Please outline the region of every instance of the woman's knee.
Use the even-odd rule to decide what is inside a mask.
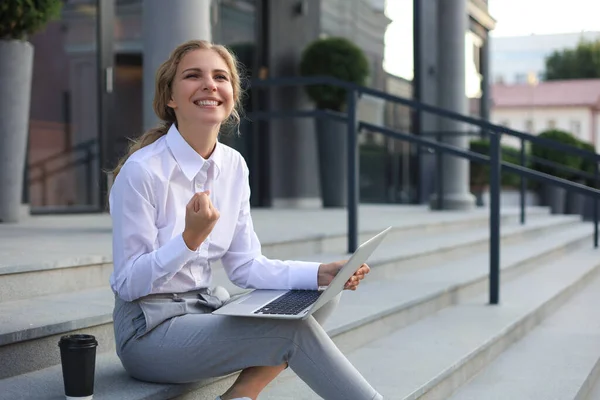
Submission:
[[[319,324],[322,325],[326,322],[336,309],[340,301],[342,293],[340,293],[331,300],[325,304],[318,310],[313,314],[314,317]]]

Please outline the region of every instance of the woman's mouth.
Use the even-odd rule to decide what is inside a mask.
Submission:
[[[223,103],[215,100],[196,100],[198,101],[194,101],[194,104],[201,107],[216,107],[222,104]]]

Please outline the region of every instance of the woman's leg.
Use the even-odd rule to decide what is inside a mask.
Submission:
[[[245,368],[240,374],[234,383],[221,397],[222,400],[226,400],[238,398],[248,397],[252,399],[256,399],[263,389],[287,367],[287,363],[276,366],[260,366]]]
[[[223,400],[231,398],[244,397],[256,398],[261,391],[285,369],[287,368],[287,363],[276,366],[257,366],[244,369],[240,374],[232,386],[221,396]],[[313,315],[316,321],[322,326],[333,312],[339,303],[341,297],[341,293],[316,311]]]
[[[343,292],[342,292],[325,304],[318,310],[314,312],[313,316],[322,327],[333,313],[337,307],[340,301]]]
[[[313,316],[303,321],[281,321],[269,319],[226,317],[209,314],[191,314],[171,319],[139,339],[132,339],[119,349],[123,364],[130,374],[139,379],[156,382],[190,382],[205,378],[224,375],[255,366],[281,366],[286,363],[319,395],[327,400],[348,399],[377,399],[381,398],[337,348]],[[125,320],[118,325],[132,322]]]

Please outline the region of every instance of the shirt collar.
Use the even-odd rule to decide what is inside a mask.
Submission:
[[[181,135],[176,126],[172,124],[166,136],[166,141],[177,163],[188,180],[193,180],[202,168],[204,164],[208,162],[215,165],[215,179],[219,176],[221,169],[222,152],[221,145],[217,140],[215,149],[207,161],[195,151],[185,140]]]

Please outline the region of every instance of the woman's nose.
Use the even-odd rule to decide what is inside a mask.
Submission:
[[[205,79],[203,83],[204,85],[204,86],[203,90],[208,91],[216,91],[216,85],[213,79]]]

